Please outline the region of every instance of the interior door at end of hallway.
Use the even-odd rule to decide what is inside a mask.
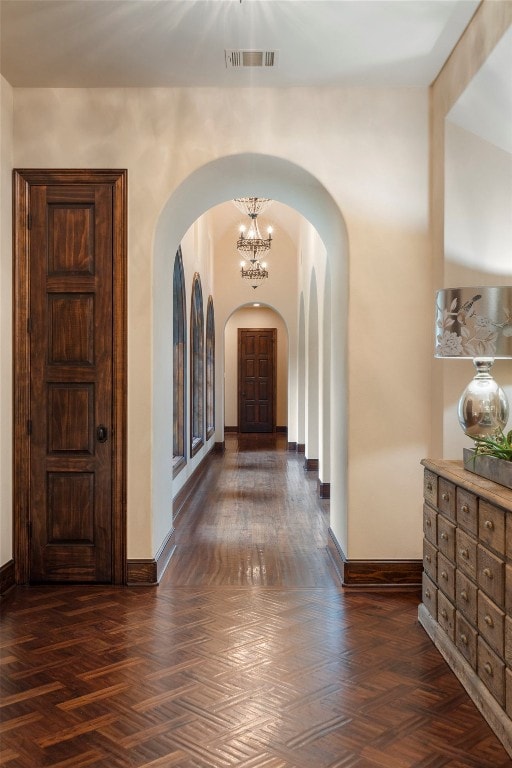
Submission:
[[[238,367],[239,431],[243,433],[266,433],[275,431],[276,372],[277,332],[276,328],[254,329],[244,329],[240,328],[238,332]]]

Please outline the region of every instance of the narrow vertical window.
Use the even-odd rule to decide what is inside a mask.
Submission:
[[[191,372],[191,456],[196,453],[204,443],[204,324],[202,291],[200,277],[196,272],[193,281],[191,309]]]
[[[185,401],[186,383],[186,303],[184,275],[181,247],[179,247],[175,257],[173,276],[173,477],[186,465],[185,445],[186,415]]]
[[[214,313],[213,301],[212,296],[209,296],[207,305],[206,326],[206,434],[208,439],[212,436],[215,430],[215,336]]]

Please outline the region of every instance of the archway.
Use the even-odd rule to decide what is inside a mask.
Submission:
[[[331,486],[331,527],[341,546],[346,547],[347,404],[347,380],[346,347],[348,291],[348,243],[344,219],[333,198],[314,176],[302,168],[284,159],[266,155],[247,153],[220,158],[197,169],[171,194],[159,217],[155,234],[153,268],[153,331],[152,476],[153,540],[158,544],[168,528],[169,501],[172,497],[172,483],[168,465],[171,449],[171,399],[168,392],[168,382],[172,380],[171,347],[169,340],[172,318],[169,290],[172,283],[172,255],[190,225],[204,212],[220,202],[248,194],[276,199],[299,211],[316,229],[325,246],[331,275],[332,301],[331,322],[337,332],[331,336],[331,392],[336,392],[331,408],[332,430],[331,457],[332,477],[337,479]],[[221,376],[225,360],[217,358],[217,392],[224,391]],[[218,410],[216,440],[223,440],[224,413]],[[222,328],[225,319],[217,316],[217,321]]]

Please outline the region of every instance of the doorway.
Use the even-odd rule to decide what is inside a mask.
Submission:
[[[15,334],[14,357],[14,522],[16,583],[124,583],[126,563],[125,499],[126,495],[126,171],[58,170],[14,171],[14,314]]]
[[[277,328],[238,328],[238,424],[240,433],[263,433],[274,432],[276,427],[275,417],[276,385]]]

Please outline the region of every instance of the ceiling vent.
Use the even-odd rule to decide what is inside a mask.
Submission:
[[[274,50],[267,51],[263,50],[233,49],[225,50],[225,60],[226,68],[233,68],[235,69],[247,67],[260,67],[267,68],[276,66],[278,58],[278,51]]]

